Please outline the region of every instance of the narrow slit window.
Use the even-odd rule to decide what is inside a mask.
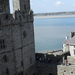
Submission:
[[[9,75],[9,71],[7,67],[6,70],[6,75]]]
[[[0,50],[3,49],[5,49],[5,40],[2,40],[1,38],[0,43]]]
[[[5,19],[8,19],[8,14],[6,14],[5,17]]]
[[[27,16],[27,23],[28,21],[28,14]]]
[[[21,66],[23,66],[23,61],[21,61]]]
[[[19,19],[21,23],[21,16],[19,16]]]
[[[1,19],[0,21],[0,26],[1,24]]]
[[[21,75],[23,75],[23,72],[21,70]]]
[[[24,5],[24,8],[26,12],[26,5]]]
[[[7,62],[7,56],[5,54],[3,57],[3,61]]]

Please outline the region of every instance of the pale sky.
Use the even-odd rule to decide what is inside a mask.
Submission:
[[[30,5],[31,3],[31,8],[34,12],[35,13],[46,13],[53,12],[57,12],[70,11],[75,11],[75,0],[29,0],[31,1]]]
[[[30,0],[31,8],[34,12],[35,13],[46,13],[53,12],[57,12],[70,11],[75,11],[75,0]],[[12,4],[12,0],[10,0],[11,12],[13,11]]]

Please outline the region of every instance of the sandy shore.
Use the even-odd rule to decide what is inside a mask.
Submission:
[[[45,18],[55,18],[66,17],[75,17],[75,15],[63,15],[59,16],[35,16],[34,19]]]

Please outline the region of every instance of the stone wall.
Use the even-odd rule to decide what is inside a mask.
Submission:
[[[44,63],[36,62],[37,66],[36,64],[36,75],[57,75],[57,65],[50,64],[48,63]]]
[[[27,75],[31,75],[35,74],[35,68],[34,70],[35,65],[34,67],[35,63],[35,51],[34,36],[33,18],[33,13],[34,12],[30,11],[30,1],[28,0],[22,0],[22,1],[20,0],[20,1],[17,5],[17,3],[19,0],[13,0],[14,7],[15,9],[14,8],[14,12],[15,13],[11,14],[0,13],[0,69],[1,67],[0,71],[0,75],[8,75],[6,74],[13,75],[23,75],[21,74]],[[26,5],[27,12],[25,12],[24,8],[21,7],[24,7],[24,2]],[[10,0],[7,0],[5,3],[9,5],[8,1]],[[18,6],[21,9],[19,10],[18,11]],[[2,45],[1,43],[1,39],[3,43]],[[2,47],[2,46],[4,46],[3,50]],[[10,10],[8,9],[7,9],[8,11]],[[5,10],[4,8],[3,10]]]
[[[10,73],[10,75],[15,75],[16,71],[15,73],[15,66],[14,57],[14,53],[12,52],[6,52],[4,53],[0,53],[0,75],[6,75],[6,69],[7,71],[7,68]],[[5,61],[4,57],[6,54],[7,60]]]
[[[0,0],[0,13],[10,13],[10,11],[9,0]]]
[[[68,64],[75,65],[75,57],[73,56],[67,56]]]
[[[13,10],[14,12],[18,10],[26,12],[29,12],[30,8],[30,0],[13,0]]]
[[[57,75],[75,75],[75,65],[66,65],[68,66],[62,65],[58,65],[57,68]]]

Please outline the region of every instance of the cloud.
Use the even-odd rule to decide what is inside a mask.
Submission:
[[[74,6],[75,6],[75,4],[71,4]]]
[[[55,4],[56,5],[58,5],[65,4],[63,3],[59,1],[58,0]]]

